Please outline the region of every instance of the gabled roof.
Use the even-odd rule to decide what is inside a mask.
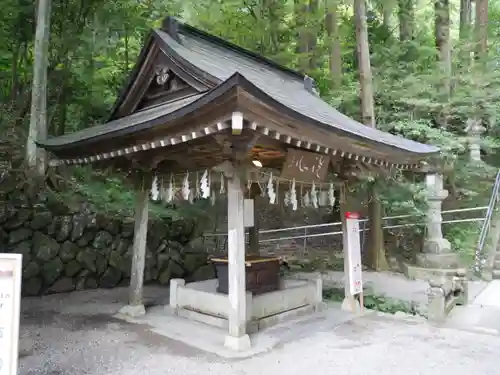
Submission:
[[[344,115],[322,100],[315,92],[310,78],[226,41],[208,34],[191,26],[180,23],[173,18],[167,17],[161,30],[153,30],[148,38],[139,60],[128,83],[115,104],[111,122],[78,132],[38,142],[39,145],[56,154],[78,154],[88,152],[90,146],[107,142],[105,147],[110,147],[108,140],[129,137],[122,142],[130,141],[132,133],[141,132],[142,139],[146,139],[149,134],[158,134],[156,127],[165,127],[166,123],[190,114],[218,100],[218,98],[239,87],[284,116],[295,119],[300,122],[301,126],[317,128],[316,134],[327,132],[328,136],[338,136],[336,143],[341,143],[347,138],[357,145],[345,145],[350,152],[354,146],[358,154],[363,155],[363,149],[384,149],[385,155],[394,150],[393,160],[404,154],[405,163],[409,160],[415,161],[437,153],[438,149],[433,146],[426,145],[368,127]],[[134,96],[140,91],[137,83],[147,71],[148,56],[155,52],[155,48],[168,58],[176,73],[184,78],[189,76],[193,87],[197,93],[172,103],[165,104],[128,114],[124,105],[135,90]],[[325,138],[325,147],[332,147]],[[148,74],[153,74],[151,68]]]

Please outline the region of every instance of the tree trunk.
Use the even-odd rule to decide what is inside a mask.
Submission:
[[[450,28],[450,11],[449,0],[435,0],[434,4],[435,8],[435,37],[436,45],[439,55],[439,60],[443,75],[441,88],[443,96],[442,101],[446,102],[449,100],[451,89],[450,85],[451,81],[451,72],[452,68],[451,53]],[[445,127],[447,122],[446,117],[445,113],[442,120],[440,120],[441,126]]]
[[[366,4],[365,0],[354,0],[354,10],[356,29],[357,54],[359,69],[360,93],[361,102],[362,122],[371,127],[375,127],[374,103],[373,98],[373,82],[370,61],[370,54],[368,40],[368,31],[366,13]]]
[[[488,24],[488,0],[476,0],[475,15],[475,27],[476,49],[476,59],[481,59],[485,57],[487,53],[488,48],[487,44]]]
[[[459,32],[459,36],[461,40],[467,40],[470,36],[472,16],[472,0],[460,0],[460,19]]]
[[[299,54],[299,63],[300,69],[304,72],[308,72],[314,69],[316,66],[314,51],[316,44],[317,34],[315,18],[318,7],[318,0],[295,0],[294,12],[298,31],[298,38],[297,51]]]
[[[339,31],[338,2],[341,0],[330,0],[326,2],[327,7],[326,12],[325,25],[328,37],[329,53],[329,62],[330,74],[332,78],[333,88],[335,90],[340,86],[342,78],[342,55]]]
[[[413,0],[398,0],[398,13],[399,27],[400,41],[404,42],[412,40],[414,35],[414,19],[415,17]]]
[[[31,114],[29,132],[26,148],[26,160],[29,167],[40,176],[45,175],[46,165],[46,154],[44,150],[37,147],[35,141],[38,139],[45,139],[47,136],[47,113],[46,109],[48,54],[48,48],[50,28],[50,0],[38,0],[37,20],[34,51],[35,51],[34,71],[32,93]]]
[[[366,5],[365,0],[354,0],[354,10],[356,29],[357,52],[359,69],[360,89],[362,120],[365,125],[372,127],[376,127],[374,109],[372,75],[370,61],[370,54],[368,40],[368,31],[366,15]],[[370,266],[375,270],[388,269],[388,265],[386,261],[382,227],[382,211],[381,204],[377,196],[377,192],[374,183],[370,190],[370,245],[369,252]]]

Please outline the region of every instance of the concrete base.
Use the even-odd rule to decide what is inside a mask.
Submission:
[[[427,239],[425,242],[423,247],[424,253],[428,254],[451,253],[451,246],[450,242],[446,239],[444,238],[436,238],[434,239]]]
[[[251,348],[251,343],[250,338],[248,334],[239,337],[235,337],[228,334],[225,338],[224,346],[232,350],[240,352],[250,350]]]
[[[118,313],[121,314],[125,315],[132,318],[135,318],[143,316],[147,313],[146,312],[144,305],[140,304],[142,305],[128,305],[124,306],[120,309]]]
[[[436,268],[430,268],[417,266],[403,263],[403,272],[408,279],[413,280],[421,280],[428,281],[433,278],[438,277],[452,277],[456,275],[457,271],[461,270],[465,271],[465,268],[452,268],[448,269]]]
[[[247,333],[254,333],[282,322],[286,320],[309,314],[315,311],[319,311],[323,308],[322,295],[322,279],[310,280],[285,280],[282,281],[281,289],[273,292],[253,296],[251,293],[247,293],[246,298],[247,317],[246,326]],[[179,316],[227,330],[229,328],[228,315],[230,308],[228,296],[217,292],[217,280],[213,279],[205,281],[191,283],[184,285],[178,280],[172,280],[170,295],[170,308]]]
[[[460,267],[458,254],[451,252],[444,253],[425,253],[417,254],[416,259],[416,264],[421,267],[426,268],[451,269],[461,268]]]
[[[359,301],[356,298],[352,297],[345,297],[340,308],[344,311],[354,313],[359,315],[362,311]]]

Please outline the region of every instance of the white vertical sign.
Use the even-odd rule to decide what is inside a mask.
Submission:
[[[254,227],[254,199],[244,199],[244,208],[243,212],[244,216],[244,227],[246,228],[250,227]]]
[[[22,254],[6,254],[0,253],[0,375],[17,375],[20,310],[21,288],[22,266]]]
[[[350,295],[355,295],[363,292],[362,273],[361,248],[360,244],[359,215],[358,213],[348,212],[346,214],[346,225],[347,257],[348,275]]]

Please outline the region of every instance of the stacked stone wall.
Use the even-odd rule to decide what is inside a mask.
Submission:
[[[0,184],[0,252],[23,254],[23,295],[30,296],[95,288],[107,288],[128,285],[130,276],[134,227],[133,218],[115,218],[91,212],[88,208],[80,207],[72,209],[64,205],[58,200],[50,199],[44,194],[29,192],[25,184],[16,179],[10,183],[4,180]],[[193,241],[195,231],[194,222],[187,220],[167,220],[151,219],[148,227],[147,250],[145,273],[145,282],[167,285],[171,278],[180,277],[190,280],[200,280],[214,277],[213,267],[207,263],[207,255],[202,246]]]

